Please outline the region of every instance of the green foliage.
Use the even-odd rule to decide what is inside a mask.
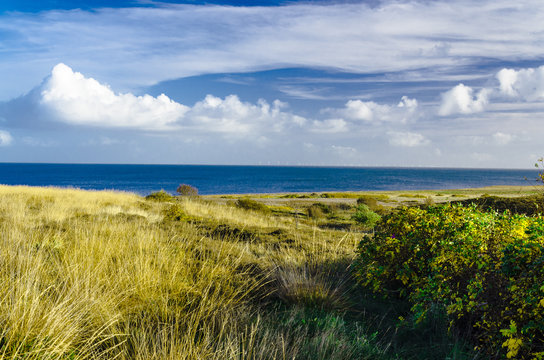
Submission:
[[[187,184],[180,184],[176,190],[177,193],[183,196],[197,196],[198,194],[198,190],[197,188]]]
[[[165,191],[161,189],[160,191],[152,193],[146,196],[145,199],[148,200],[163,202],[171,201],[175,198],[173,196],[169,194]]]
[[[378,206],[378,203],[376,198],[369,195],[363,195],[357,199],[357,205],[359,205],[363,204],[368,206],[371,210],[375,210]]]
[[[258,201],[247,198],[241,198],[243,199],[238,199],[235,203],[237,207],[248,210],[264,212],[268,213],[270,210],[266,205]]]
[[[381,218],[381,216],[374,212],[365,204],[360,204],[356,209],[355,214],[351,218],[359,224],[368,228],[373,228]]]
[[[396,212],[384,217],[377,227],[374,236],[367,236],[360,242],[356,276],[359,282],[377,292],[388,295],[396,295],[407,298],[413,304],[412,311],[416,319],[423,321],[430,309],[438,304],[445,308],[452,325],[472,334],[480,347],[490,355],[499,354],[511,358],[529,359],[544,355],[544,264],[544,218],[493,212],[484,212],[473,206],[446,205],[427,208],[401,208]]]
[[[164,209],[163,212],[164,220],[167,221],[177,221],[186,220],[187,216],[183,210],[183,208],[178,204],[174,204],[169,207]]]
[[[465,205],[475,204],[483,210],[495,210],[499,212],[509,211],[513,213],[531,215],[535,215],[540,213],[544,213],[544,197],[541,195],[536,195],[520,197],[501,197],[486,195],[484,195],[479,198],[473,199],[469,199],[456,202],[457,203]]]

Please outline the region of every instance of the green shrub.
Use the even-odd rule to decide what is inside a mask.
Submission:
[[[361,195],[357,200],[357,205],[361,205],[363,204],[368,206],[371,210],[375,210],[379,205],[378,204],[377,199],[369,195]]]
[[[161,202],[171,201],[175,198],[173,196],[169,194],[165,191],[161,189],[160,191],[156,192],[150,194],[145,197],[146,200],[160,201]]]
[[[480,198],[470,199],[454,202],[460,204],[467,205],[474,204],[484,210],[495,210],[498,212],[503,212],[507,210],[513,213],[530,215],[534,215],[544,213],[544,196],[540,195],[534,195],[521,197],[507,198],[486,195],[482,195]]]
[[[264,204],[260,202],[247,198],[241,198],[243,199],[238,199],[235,204],[237,207],[248,210],[264,212],[270,212],[270,209]]]
[[[176,204],[173,204],[169,207],[163,210],[164,221],[178,221],[185,220],[188,218],[183,209],[179,204],[175,203]]]
[[[490,356],[503,356],[522,359],[543,358],[544,349],[544,218],[482,211],[477,208],[447,205],[427,208],[403,208],[383,218],[376,228],[374,236],[365,236],[359,246],[359,258],[356,268],[356,277],[360,283],[379,293],[404,297],[411,301],[413,314],[417,319],[424,320],[429,309],[438,304],[446,310],[452,325],[473,335],[475,341]]]
[[[197,196],[198,194],[198,190],[197,188],[187,184],[180,184],[177,189],[176,192],[181,195],[184,196]]]
[[[355,214],[353,214],[352,219],[359,224],[368,228],[373,228],[376,224],[381,218],[381,216],[374,212],[365,204],[360,204],[356,209]]]

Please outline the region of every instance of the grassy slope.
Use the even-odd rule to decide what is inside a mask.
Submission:
[[[0,359],[82,359],[86,358],[155,359],[318,359],[474,358],[474,354],[464,355],[463,341],[446,335],[446,325],[438,316],[427,323],[411,327],[396,328],[397,317],[408,314],[407,304],[375,300],[353,285],[349,271],[362,230],[355,227],[333,230],[328,223],[349,223],[350,207],[344,207],[321,218],[309,219],[303,215],[308,204],[295,199],[273,203],[272,212],[247,211],[227,204],[220,198],[150,201],[132,194],[39,188],[0,186]]]

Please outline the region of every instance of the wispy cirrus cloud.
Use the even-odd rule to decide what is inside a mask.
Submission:
[[[169,79],[208,73],[239,72],[288,66],[325,67],[360,73],[368,73],[454,67],[460,65],[477,64],[480,58],[492,56],[499,59],[539,58],[541,54],[543,8],[539,0],[529,0],[515,3],[505,0],[467,1],[443,1],[383,1],[371,7],[364,3],[300,4],[272,7],[244,7],[169,5],[165,4],[144,8],[49,11],[36,14],[6,13],[0,15],[2,62],[4,70],[0,70],[0,77],[11,83],[18,79],[17,92],[28,90],[37,78],[57,62],[64,61],[120,89],[127,90]],[[9,89],[3,88],[0,97],[7,98]]]

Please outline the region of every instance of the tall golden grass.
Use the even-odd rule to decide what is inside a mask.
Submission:
[[[288,301],[303,298],[305,292],[325,303],[324,297],[331,297],[334,306],[341,306],[341,282],[319,273],[319,268],[308,263],[348,263],[353,256],[355,237],[299,226],[295,228],[292,219],[265,217],[256,213],[189,199],[177,201],[193,221],[166,221],[164,213],[170,204],[148,201],[134,194],[113,192],[95,192],[67,189],[0,186],[0,359],[281,359],[300,357],[303,330],[278,330],[266,326],[258,310],[260,302],[278,292]],[[227,223],[233,226],[263,229],[263,234],[279,228],[293,240],[277,244],[210,235],[202,224]]]

